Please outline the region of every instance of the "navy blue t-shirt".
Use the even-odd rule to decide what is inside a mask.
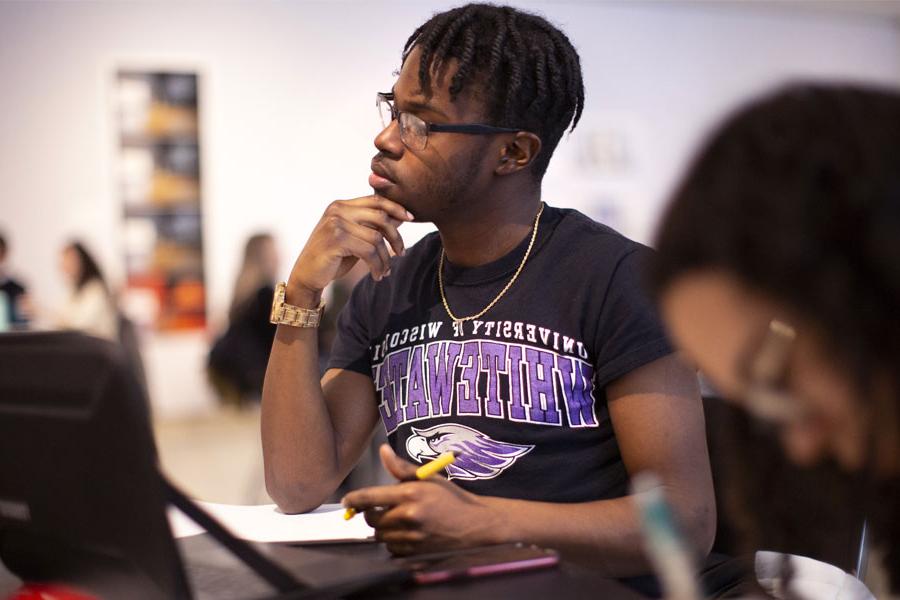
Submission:
[[[373,378],[379,412],[390,443],[399,455],[421,464],[450,449],[460,453],[447,475],[464,488],[477,494],[557,502],[577,502],[624,496],[627,492],[627,476],[610,422],[604,388],[628,372],[672,352],[657,316],[641,286],[640,268],[650,250],[574,210],[545,207],[534,247],[517,281],[481,319],[454,324],[442,304],[436,277],[442,242],[434,232],[392,261],[392,274],[378,283],[368,276],[357,285],[338,320],[338,333],[328,367],[360,372]],[[450,309],[459,317],[478,313],[496,296],[513,275],[528,247],[528,237],[516,248],[493,263],[473,268],[458,268],[445,260],[443,276]]]

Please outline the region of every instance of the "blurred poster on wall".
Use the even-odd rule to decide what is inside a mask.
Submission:
[[[597,111],[579,123],[571,138],[565,134],[554,154],[545,187],[545,197],[549,202],[574,208],[632,238],[641,239],[644,235],[647,188],[644,170],[648,163],[647,124],[639,114],[629,112]]]
[[[130,318],[143,326],[161,331],[204,329],[206,322],[203,257],[198,85],[197,73],[120,70],[115,79],[115,114],[118,134],[117,189],[122,201],[126,280],[122,301],[123,308]]]

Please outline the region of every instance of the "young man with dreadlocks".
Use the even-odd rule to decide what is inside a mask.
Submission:
[[[376,138],[369,182],[375,195],[332,203],[309,238],[272,310],[278,328],[263,392],[262,432],[268,492],[289,513],[313,509],[331,495],[360,457],[379,418],[390,437],[380,456],[399,483],[350,492],[343,504],[362,512],[394,554],[512,541],[527,541],[585,557],[612,576],[646,573],[637,512],[628,494],[628,475],[646,470],[659,474],[691,544],[705,554],[714,535],[715,510],[696,375],[676,359],[639,285],[638,265],[648,250],[573,210],[553,208],[541,202],[541,180],[561,135],[580,120],[584,96],[579,57],[565,35],[540,17],[506,7],[472,4],[436,15],[412,34],[404,49],[402,68],[391,92],[377,95],[386,126]],[[323,289],[362,259],[372,274],[359,283],[341,317],[329,369],[319,382],[315,330]],[[450,450],[459,453],[444,477],[413,482],[415,466]],[[438,231],[406,250],[397,227],[410,220],[435,223]]]

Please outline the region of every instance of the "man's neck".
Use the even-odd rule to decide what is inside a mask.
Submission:
[[[535,217],[540,207],[540,188],[536,187],[529,192],[513,197],[507,195],[500,201],[486,202],[482,209],[468,211],[468,215],[457,220],[437,224],[447,260],[457,266],[472,267],[483,265],[498,259],[510,252],[532,232]]]

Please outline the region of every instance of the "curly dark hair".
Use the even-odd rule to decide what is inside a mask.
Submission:
[[[720,270],[735,276],[748,287],[777,300],[804,315],[820,330],[827,350],[845,368],[859,387],[861,406],[875,416],[873,436],[900,436],[900,319],[896,318],[900,303],[900,93],[893,90],[837,84],[808,84],[785,87],[744,107],[725,121],[700,151],[676,191],[658,232],[656,258],[650,269],[651,287],[660,296],[679,277],[696,270]],[[888,546],[887,560],[894,588],[900,590],[900,497],[896,478],[887,482],[870,476],[871,485],[856,487],[857,498],[873,520],[873,535]],[[873,393],[875,376],[891,378],[891,395]],[[761,461],[748,459],[742,467],[754,472],[767,467]],[[779,526],[757,522],[759,528]]]
[[[532,172],[539,180],[545,173],[554,150],[566,129],[574,130],[580,118],[584,102],[584,90],[579,56],[567,36],[542,17],[509,7],[484,4],[469,4],[436,15],[415,30],[404,45],[403,58],[404,62],[415,47],[421,50],[419,81],[423,90],[431,90],[432,69],[448,59],[457,59],[460,65],[449,85],[451,100],[474,82],[485,102],[492,125],[521,129],[540,136],[542,149],[532,166]]]

